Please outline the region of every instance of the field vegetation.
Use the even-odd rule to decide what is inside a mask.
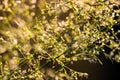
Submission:
[[[120,55],[119,51],[120,51],[119,31],[115,33],[115,28],[113,28],[114,25],[120,23],[119,15],[120,15],[119,10],[120,6],[115,6],[119,4],[119,0],[90,0],[92,1],[86,0],[0,0],[0,79],[3,80],[78,80],[78,78],[88,78],[89,74],[85,72],[80,72],[73,69],[68,66],[72,65],[74,61],[78,61],[85,60],[89,61],[91,63],[98,63],[102,65],[102,61],[97,57],[102,53],[108,58],[115,61],[120,62]],[[104,50],[107,46],[108,50]]]

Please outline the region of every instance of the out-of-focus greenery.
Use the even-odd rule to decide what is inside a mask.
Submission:
[[[88,77],[86,76],[90,74],[75,71],[67,66],[67,64],[72,64],[73,61],[86,60],[91,61],[89,62],[94,62],[98,61],[98,58],[96,57],[102,49],[105,44],[105,43],[110,41],[111,45],[108,47],[115,48],[119,48],[119,44],[112,41],[113,36],[109,36],[109,30],[112,30],[112,26],[117,22],[113,19],[113,14],[112,9],[113,5],[117,5],[117,0],[95,0],[91,1],[87,0],[1,0],[0,3],[0,79],[5,80],[9,80],[7,79],[14,80],[50,80],[72,80],[76,79],[77,80],[78,77]],[[120,60],[120,54],[117,55],[113,57],[110,56],[114,55],[111,51],[111,54],[106,54],[105,52],[106,57],[109,57],[114,59],[119,62]],[[95,44],[96,40],[98,44],[101,43],[101,45],[97,45]],[[106,29],[106,31],[102,30]]]

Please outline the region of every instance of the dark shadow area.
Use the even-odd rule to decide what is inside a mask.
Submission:
[[[115,61],[111,61],[111,60],[106,58],[104,55],[105,54],[102,54],[97,57],[102,61],[103,64],[97,63],[91,63],[87,61],[77,61],[72,63],[74,64],[70,64],[69,67],[77,71],[84,72],[89,74],[88,78],[79,79],[81,78],[78,79],[81,80],[120,80],[120,63],[118,63]]]

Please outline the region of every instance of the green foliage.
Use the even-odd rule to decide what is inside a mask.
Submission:
[[[2,0],[0,6],[0,70],[0,79],[7,80],[7,79],[14,80],[19,80],[17,79],[24,80],[30,79],[35,80],[44,80],[42,79],[49,80],[65,80],[65,79],[69,80],[73,80],[73,79],[77,80],[78,77],[87,77],[88,74],[86,73],[79,72],[75,71],[67,66],[70,62],[71,65],[73,61],[86,60],[90,61],[91,62],[96,61],[99,59],[95,56],[100,54],[99,53],[102,48],[105,44],[106,42],[111,41],[111,46],[109,47],[114,47],[118,48],[119,46],[120,45],[112,41],[111,40],[112,37],[107,33],[108,30],[112,30],[112,25],[116,23],[111,14],[112,14],[112,9],[113,4],[116,4],[114,0],[105,1],[103,0],[94,0],[93,2],[89,2],[86,0],[65,0],[61,1],[53,0],[36,0],[36,2],[33,0],[30,1],[26,0]],[[101,45],[97,45],[93,43],[100,39],[101,40],[97,43],[102,43]],[[119,62],[120,58],[120,53],[115,59]],[[111,55],[106,55],[106,57],[111,57]],[[106,31],[103,30],[106,29]]]

